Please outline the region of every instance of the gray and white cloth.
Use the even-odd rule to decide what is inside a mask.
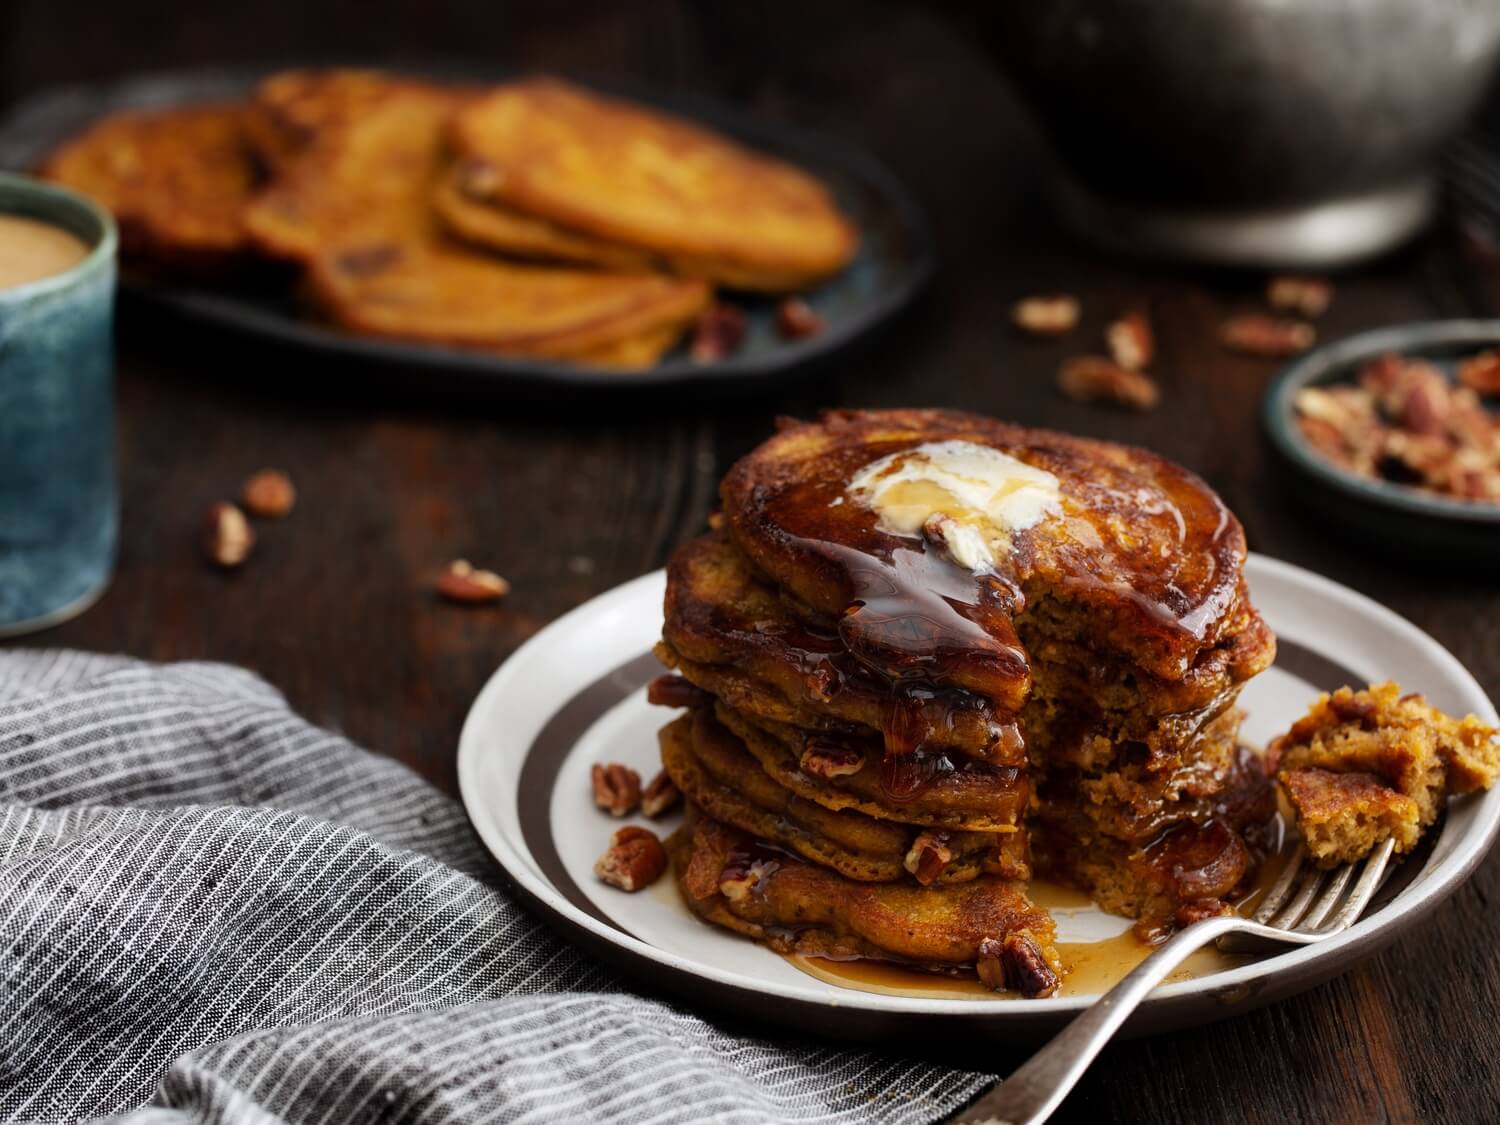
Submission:
[[[69,652],[0,652],[0,1120],[57,1122],[118,1115],[133,1125],[498,1121],[765,1122],[930,1121],[964,1104],[988,1079],[909,1060],[825,1045],[750,1039],[685,1010],[631,993],[612,973],[561,941],[508,898],[458,806],[401,765],[302,721],[267,683],[238,668],[202,663],[163,665]]]

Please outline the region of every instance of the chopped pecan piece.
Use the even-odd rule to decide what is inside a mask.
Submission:
[[[1012,320],[1019,328],[1031,334],[1051,336],[1060,335],[1069,331],[1076,325],[1079,318],[1079,304],[1075,297],[1064,294],[1048,294],[1024,297],[1012,306]]]
[[[775,316],[775,324],[779,335],[784,339],[793,340],[806,338],[816,335],[822,331],[824,326],[822,319],[805,300],[799,297],[787,297],[778,304]]]
[[[829,780],[858,773],[865,763],[865,757],[858,749],[824,738],[813,736],[806,740],[799,767],[807,774]]]
[[[920,884],[927,886],[938,880],[954,856],[948,845],[949,836],[946,832],[930,830],[919,833],[904,859],[904,866]]]
[[[1064,394],[1077,401],[1102,401],[1137,410],[1149,410],[1156,406],[1160,398],[1160,392],[1156,383],[1143,373],[1130,370],[1105,357],[1085,355],[1066,359],[1059,370],[1057,384]]]
[[[596,762],[591,769],[591,780],[594,803],[616,818],[628,815],[637,808],[641,800],[641,784],[639,774],[634,770],[620,763],[601,764]]]
[[[1314,320],[1325,312],[1331,302],[1333,290],[1329,282],[1320,278],[1301,276],[1275,276],[1268,281],[1266,297],[1267,303],[1274,309]]]
[[[642,813],[649,818],[657,819],[675,807],[681,800],[682,794],[664,768],[656,775],[643,792],[640,805]]]
[[[988,988],[994,991],[1004,991],[1006,987],[1006,979],[1003,961],[1005,948],[1001,942],[993,938],[985,938],[979,943],[976,961],[976,971],[981,982]]]
[[[1154,335],[1149,321],[1143,312],[1133,311],[1111,322],[1106,329],[1106,342],[1111,356],[1118,365],[1129,370],[1138,371],[1150,365],[1154,357]]]
[[[281,518],[289,514],[295,504],[296,494],[295,488],[289,476],[280,470],[264,469],[254,474],[243,483],[240,497],[243,507],[252,515],[263,518]]]
[[[670,707],[691,708],[704,706],[711,702],[712,695],[688,681],[684,677],[674,674],[664,674],[651,681],[647,687],[647,699],[650,704]]]
[[[746,331],[747,323],[744,312],[738,306],[720,302],[705,310],[696,323],[689,355],[694,363],[708,363],[723,359],[737,351],[741,345]]]
[[[221,501],[210,506],[203,518],[201,540],[204,552],[217,565],[226,569],[237,567],[245,561],[255,544],[254,531],[242,511],[233,504]]]
[[[1221,341],[1232,350],[1263,358],[1285,358],[1307,350],[1316,341],[1316,332],[1311,325],[1300,321],[1273,317],[1260,314],[1245,314],[1228,318],[1221,327]]]
[[[1458,378],[1461,384],[1482,395],[1500,395],[1500,351],[1488,350],[1464,360],[1458,365]]]
[[[661,842],[652,831],[636,826],[625,826],[615,833],[608,848],[594,865],[594,873],[601,881],[625,891],[633,893],[655,882],[667,868],[667,855]]]
[[[976,960],[976,973],[985,985],[995,991],[1014,990],[1029,998],[1051,996],[1057,989],[1061,981],[1033,939],[1026,933],[1014,933],[1006,936],[1003,941],[985,937],[979,944]]]
[[[450,601],[468,604],[480,604],[498,601],[509,593],[510,585],[504,578],[492,571],[476,568],[465,559],[453,560],[440,575],[436,584],[436,590],[439,596]]]
[[[730,853],[728,860],[720,873],[718,889],[723,896],[732,902],[740,902],[756,890],[762,881],[777,870],[779,866],[774,860],[756,859],[744,852],[736,851]]]

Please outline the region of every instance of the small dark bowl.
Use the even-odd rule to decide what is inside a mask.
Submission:
[[[1420,558],[1449,567],[1491,570],[1500,559],[1500,504],[1450,499],[1409,486],[1360,477],[1332,465],[1307,444],[1296,425],[1295,397],[1302,388],[1351,381],[1363,363],[1389,351],[1427,360],[1451,374],[1456,361],[1479,351],[1500,346],[1500,320],[1453,320],[1405,324],[1364,333],[1320,347],[1296,361],[1272,382],[1263,401],[1263,419],[1270,442],[1283,459],[1298,500],[1315,511],[1335,529],[1368,543],[1383,554]]]

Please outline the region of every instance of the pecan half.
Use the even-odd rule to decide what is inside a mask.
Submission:
[[[510,593],[510,584],[495,572],[475,568],[467,560],[459,559],[451,562],[438,578],[435,589],[438,595],[450,601],[467,604],[479,604],[497,601]]]
[[[690,350],[690,357],[694,363],[709,363],[725,358],[738,350],[743,341],[747,324],[745,314],[736,306],[725,303],[718,303],[706,310],[696,322]]]
[[[1231,317],[1222,324],[1220,334],[1222,343],[1231,350],[1262,358],[1285,358],[1309,349],[1316,341],[1316,332],[1311,325],[1300,321],[1257,314],[1244,314]]]
[[[1267,282],[1266,301],[1274,309],[1311,319],[1316,318],[1326,311],[1332,299],[1333,289],[1329,282],[1321,278],[1285,275],[1273,277]]]
[[[281,518],[289,514],[295,504],[296,492],[291,479],[282,471],[271,469],[263,469],[250,476],[242,486],[240,499],[245,509],[252,515],[263,518]]]
[[[1106,329],[1106,343],[1111,356],[1119,366],[1137,372],[1149,366],[1154,357],[1154,335],[1149,321],[1143,312],[1133,311],[1111,322]]]
[[[1137,410],[1148,410],[1157,406],[1161,394],[1156,383],[1143,373],[1130,370],[1105,357],[1085,355],[1066,359],[1058,372],[1057,385],[1064,394],[1079,402],[1106,402]]]
[[[948,846],[949,834],[941,831],[924,831],[917,836],[904,859],[904,867],[924,886],[930,885],[941,877],[947,865],[953,858],[952,850]]]
[[[1466,359],[1459,364],[1457,372],[1460,383],[1483,395],[1500,395],[1500,351],[1488,350]]]
[[[799,297],[787,297],[778,304],[775,316],[775,323],[778,333],[782,338],[790,340],[801,339],[816,335],[823,330],[824,322],[805,300]]]
[[[642,795],[640,777],[636,771],[620,763],[595,763],[591,769],[591,781],[594,803],[614,817],[623,817],[634,811],[640,803]]]
[[[681,800],[682,794],[664,768],[655,776],[642,793],[640,806],[643,814],[652,819],[657,819],[675,807]]]
[[[217,565],[226,569],[237,567],[244,562],[255,543],[255,534],[243,512],[231,503],[220,501],[210,506],[203,519],[201,542],[206,555]]]
[[[988,988],[994,991],[1004,991],[1007,985],[1004,964],[1004,945],[994,938],[983,938],[979,944],[976,962],[976,971],[981,982]]]
[[[802,771],[813,776],[830,780],[859,773],[865,763],[865,756],[857,749],[829,739],[814,736],[807,739],[799,764]]]
[[[651,681],[647,687],[647,701],[654,705],[682,708],[693,708],[707,705],[712,699],[711,695],[679,675],[673,674],[664,674]]]
[[[1011,309],[1012,321],[1022,330],[1035,335],[1054,336],[1066,333],[1076,326],[1080,310],[1078,301],[1069,294],[1046,294],[1025,297],[1015,303]]]
[[[1046,960],[1039,946],[1030,936],[1024,933],[1012,933],[1004,938],[1002,962],[1008,986],[1028,998],[1046,997],[1052,995],[1060,985],[1059,977]]]
[[[666,871],[667,857],[664,847],[656,835],[647,829],[636,826],[625,826],[613,835],[609,848],[600,856],[594,867],[594,873],[602,881],[632,894],[654,882]]]

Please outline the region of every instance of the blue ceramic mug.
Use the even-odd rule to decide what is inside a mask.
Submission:
[[[81,261],[59,273],[0,290],[0,637],[45,628],[81,612],[101,596],[113,568],[119,526],[113,428],[112,312],[115,286],[117,235],[113,221],[103,209],[74,193],[24,177],[0,173],[0,214],[44,221],[81,239],[88,251]]]

